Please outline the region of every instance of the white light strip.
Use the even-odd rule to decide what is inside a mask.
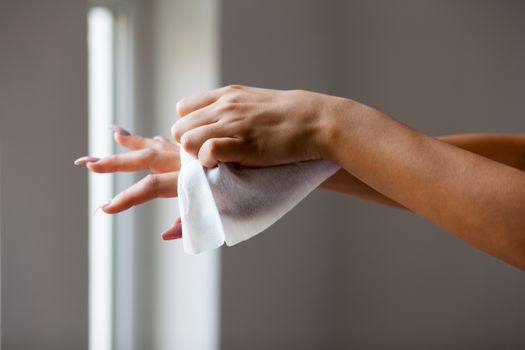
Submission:
[[[94,209],[113,196],[113,175],[89,174],[89,223],[90,227],[89,232],[89,350],[112,350],[112,326],[113,322],[112,303],[113,253],[113,221],[111,217],[100,211],[93,216]],[[112,153],[113,145],[110,132],[107,128],[113,121],[113,14],[109,9],[102,7],[95,7],[90,10],[88,15],[89,75],[89,155],[96,156],[104,156]]]

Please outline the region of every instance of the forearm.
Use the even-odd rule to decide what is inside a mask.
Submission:
[[[351,174],[343,168],[342,168],[333,175],[322,183],[319,187],[325,190],[341,193],[357,198],[395,207],[406,209],[398,203],[385,196],[372,188]]]
[[[525,170],[525,134],[460,134],[458,135],[450,135],[435,137],[439,140],[490,159],[513,167],[521,170]],[[326,190],[342,193],[358,198],[396,207],[403,208],[403,206],[378,192],[342,168],[335,174],[325,181],[320,187]]]
[[[331,126],[326,128],[326,154],[361,181],[393,201],[427,218],[438,225],[485,251],[525,270],[525,174],[519,170],[453,146],[412,129],[375,110],[348,100],[338,99],[329,110]]]
[[[525,171],[525,134],[501,134],[474,133],[470,134],[465,134],[441,136],[436,138],[442,141],[455,146],[498,162]]]

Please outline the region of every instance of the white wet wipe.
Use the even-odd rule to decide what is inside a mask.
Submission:
[[[339,169],[337,164],[324,160],[317,160],[264,168],[250,168],[231,163],[221,163],[215,168],[204,168],[199,161],[184,151],[181,146],[181,167],[178,184],[179,208],[182,222],[183,244],[186,253],[196,254],[219,247],[225,242],[230,246],[250,238],[263,231],[278,220]]]

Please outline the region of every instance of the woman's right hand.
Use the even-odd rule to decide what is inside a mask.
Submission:
[[[102,159],[94,157],[82,157],[74,161],[76,165],[86,164],[87,169],[97,173],[112,173],[120,171],[126,172],[143,171],[149,171],[152,173],[117,195],[110,202],[98,207],[107,214],[116,214],[139,204],[158,198],[166,198],[177,197],[177,186],[180,163],[179,147],[160,136],[149,138],[131,134],[119,126],[113,126],[115,142],[131,151],[123,153],[111,155]],[[163,239],[171,239],[180,238],[182,234],[180,218],[178,218],[170,229],[162,233]]]

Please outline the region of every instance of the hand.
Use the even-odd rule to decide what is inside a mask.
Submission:
[[[179,147],[171,143],[166,139],[160,136],[149,138],[133,135],[118,126],[111,126],[115,131],[114,138],[117,143],[132,151],[113,155],[101,159],[94,157],[82,157],[74,161],[76,165],[86,164],[88,169],[97,173],[111,173],[119,171],[129,172],[134,171],[148,171],[152,173],[119,194],[108,203],[100,207],[105,213],[114,214],[128,209],[135,205],[149,201],[156,198],[168,198],[177,196],[177,190],[178,172],[180,168]],[[178,218],[170,229],[162,233],[163,239],[171,239],[180,238],[182,235],[180,218]]]
[[[323,113],[329,99],[334,97],[311,92],[295,90],[282,91],[247,87],[232,85],[186,98],[178,103],[177,110],[181,117],[172,127],[172,135],[184,148],[188,152],[200,160],[205,167],[213,167],[219,162],[234,162],[247,166],[268,166],[323,158],[324,126]]]

